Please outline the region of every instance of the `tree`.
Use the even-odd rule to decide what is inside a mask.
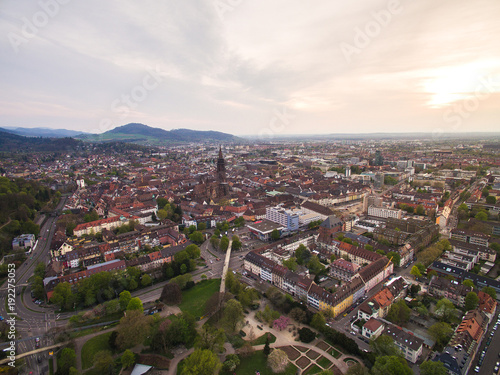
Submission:
[[[473,289],[475,285],[474,284],[472,280],[468,279],[464,280],[462,284],[465,286],[472,287]]]
[[[305,323],[307,320],[307,316],[306,312],[302,309],[298,307],[294,307],[290,312],[289,314],[292,319],[299,323]]]
[[[228,237],[224,235],[221,239],[220,241],[220,245],[219,246],[220,250],[224,252],[227,251],[229,245],[229,241]]]
[[[175,305],[179,304],[182,300],[182,294],[181,289],[178,283],[175,283],[171,282],[164,285],[160,299],[163,302],[168,305]]]
[[[475,219],[479,220],[480,221],[484,221],[488,220],[488,215],[486,211],[482,210],[475,215]]]
[[[210,350],[202,349],[196,349],[192,354],[185,359],[183,369],[182,367],[181,375],[212,375],[218,372],[221,366],[221,364],[216,354],[211,352]]]
[[[317,275],[322,272],[325,268],[325,266],[320,262],[318,257],[316,255],[312,255],[307,265],[308,269],[314,274]]]
[[[300,244],[298,248],[295,251],[295,256],[298,264],[302,265],[303,264],[308,264],[310,259],[311,259],[311,253],[308,248],[304,245]]]
[[[226,293],[216,292],[209,298],[205,305],[205,315],[211,316],[215,315],[216,320],[218,320],[222,314],[223,308],[226,302],[230,300],[232,297],[230,293]]]
[[[494,204],[492,205],[496,204],[497,200],[495,196],[490,196],[490,194],[487,198],[486,196],[486,203],[489,204]]]
[[[203,233],[199,231],[196,231],[189,235],[189,239],[196,244],[202,244],[204,241],[204,237]]]
[[[484,287],[481,291],[489,295],[495,300],[496,300],[496,290],[492,287]]]
[[[451,301],[445,298],[442,298],[437,302],[435,311],[435,315],[441,318],[443,321],[447,321],[454,315],[456,310],[455,307]]]
[[[62,309],[68,310],[73,308],[73,304],[76,302],[76,298],[72,291],[71,286],[68,282],[60,283],[55,287],[50,301],[58,306]]]
[[[202,231],[206,229],[206,223],[202,222],[201,222],[197,224],[197,229],[200,231]]]
[[[118,332],[115,330],[116,331],[112,331],[109,337],[108,342],[109,347],[114,351],[118,349],[118,346],[116,341],[118,336]]]
[[[356,363],[348,368],[346,375],[369,375],[369,371],[366,367],[359,363]],[[321,374],[320,372],[318,375]]]
[[[57,361],[57,370],[56,374],[59,375],[59,374],[64,375],[69,375],[69,372],[71,367],[76,367],[76,354],[74,349],[67,347],[63,349],[62,350]]]
[[[124,311],[127,307],[132,297],[131,298],[131,294],[128,290],[124,290],[126,291],[122,291],[119,295],[119,299],[120,307]]]
[[[465,306],[464,306],[466,311],[473,310],[477,307],[479,303],[479,299],[476,293],[472,291],[468,293],[467,294],[465,298]]]
[[[242,243],[237,235],[233,235],[232,238],[232,250],[238,251],[237,250],[241,249],[242,245]]]
[[[299,337],[299,340],[302,342],[307,343],[311,342],[316,336],[315,332],[306,327],[304,327],[298,330]]]
[[[375,339],[370,340],[370,346],[376,355],[377,356],[400,356],[402,355],[400,351],[395,344],[393,338],[384,334],[382,334]]]
[[[209,350],[213,352],[222,352],[225,339],[225,332],[221,329],[216,329],[215,327],[205,324],[202,328],[197,338],[196,346],[201,349],[205,349]]]
[[[277,330],[281,331],[287,328],[289,322],[289,318],[285,316],[281,315],[278,319],[274,320],[273,325],[273,329],[277,329]]]
[[[436,342],[435,346],[435,350],[440,351],[445,347],[451,338],[454,331],[452,327],[448,323],[444,322],[437,322],[428,328],[428,332],[435,341]]]
[[[271,368],[273,372],[277,373],[285,371],[286,368],[288,364],[288,357],[286,353],[282,350],[280,349],[275,349],[269,354],[267,363]]]
[[[292,271],[296,271],[296,270],[298,266],[297,262],[295,258],[291,258],[287,260],[284,260],[283,262],[283,266]]]
[[[324,328],[326,324],[326,320],[323,314],[319,313],[315,313],[312,318],[310,325],[310,326],[319,331],[320,331]]]
[[[223,371],[230,373],[235,371],[234,370],[240,365],[240,360],[238,355],[236,354],[228,354],[224,363],[223,364]]]
[[[392,304],[387,316],[387,320],[388,320],[398,325],[403,325],[409,321],[411,310],[406,304],[404,300],[400,300],[397,302]]]
[[[141,276],[141,285],[144,287],[152,284],[152,280],[150,276],[151,275],[145,274]]]
[[[419,269],[416,265],[414,265],[411,270],[410,273],[412,275],[416,278],[418,278],[422,276],[422,275]]]
[[[219,247],[219,245],[220,241],[218,237],[218,236],[213,235],[210,239],[210,243],[214,249],[220,248]]]
[[[131,351],[128,349],[122,354],[121,359],[122,367],[125,369],[131,367],[135,362],[135,354]]]
[[[449,373],[448,372],[443,363],[439,361],[435,361],[429,360],[424,362],[419,366],[420,372],[421,375],[446,375]]]
[[[425,211],[424,207],[420,204],[418,206],[417,204],[416,210],[416,214],[419,215],[425,215]]]
[[[127,306],[127,311],[131,311],[136,310],[140,311],[142,314],[144,311],[144,310],[142,302],[139,297],[133,297],[135,298],[131,298]]]
[[[408,365],[405,359],[397,356],[379,356],[376,360],[374,365],[371,370],[372,375],[413,375],[413,371]]]
[[[271,303],[275,308],[281,308],[283,305],[285,301],[285,297],[283,293],[278,289],[272,286],[268,288],[266,292],[266,296]]]
[[[227,329],[230,333],[234,333],[237,329],[238,325],[243,319],[244,315],[242,306],[240,302],[234,299],[230,299],[232,300],[227,301],[224,307],[223,316],[223,321],[222,319],[223,324]]]
[[[120,321],[118,328],[117,344],[119,348],[126,349],[142,343],[149,332],[151,325],[151,316],[146,316],[139,310],[126,311],[126,314]]]
[[[266,337],[265,345],[263,351],[263,353],[266,357],[269,356],[270,352],[271,352],[269,338],[269,334],[267,334]]]
[[[270,238],[271,236],[271,240],[275,241],[280,239],[281,235],[279,230],[275,229],[271,232]]]
[[[79,375],[79,371],[74,367],[70,367],[69,371],[69,375]]]
[[[110,352],[106,350],[104,350],[96,353],[94,357],[93,362],[94,366],[98,373],[111,375],[113,372],[113,360],[112,356]]]
[[[388,252],[386,255],[392,262],[395,266],[399,267],[400,265],[400,263],[401,257],[399,253],[394,251],[390,251],[392,252]]]

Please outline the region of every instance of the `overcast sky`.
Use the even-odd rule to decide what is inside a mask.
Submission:
[[[335,0],[220,0],[215,1],[101,0],[3,0],[0,4],[0,126],[45,127],[62,128],[99,133],[130,122],[138,122],[165,129],[184,128],[221,131],[239,135],[258,135],[387,132],[444,132],[499,131],[500,120],[500,1],[496,0],[359,0],[355,1]]]

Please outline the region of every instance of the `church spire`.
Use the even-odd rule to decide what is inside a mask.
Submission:
[[[218,157],[219,159],[223,159],[222,150],[221,145],[219,151],[219,156]]]

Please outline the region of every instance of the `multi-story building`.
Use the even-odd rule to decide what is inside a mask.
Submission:
[[[386,323],[383,333],[394,339],[394,342],[403,355],[405,359],[415,364],[422,353],[424,341],[419,338],[407,332],[392,324]]]
[[[285,227],[287,231],[297,231],[299,228],[299,213],[288,210],[282,207],[276,206],[278,207],[266,207],[266,219],[273,222],[278,223]]]
[[[367,338],[370,339],[374,339],[381,335],[383,333],[384,327],[383,323],[378,320],[373,318],[369,318],[369,320],[363,325],[362,330],[362,335]]]
[[[368,208],[368,216],[370,216],[382,218],[392,218],[401,219],[404,212],[400,209],[396,209],[380,207],[371,206],[369,207]]]
[[[468,230],[454,228],[450,233],[450,239],[452,239],[472,244],[477,245],[488,247],[489,243],[489,236],[482,233]]]
[[[14,238],[12,242],[12,247],[14,251],[31,249],[29,250],[31,251],[36,242],[35,235],[33,234],[24,234]]]
[[[431,279],[428,289],[429,294],[438,298],[446,298],[452,302],[455,306],[464,307],[465,303],[465,298],[468,292],[474,291],[472,287],[464,285],[455,280],[450,280],[443,277],[435,276]]]
[[[337,259],[329,265],[330,272],[330,276],[335,279],[340,280],[347,282],[350,282],[355,275],[360,267],[358,264],[352,263],[343,259]]]

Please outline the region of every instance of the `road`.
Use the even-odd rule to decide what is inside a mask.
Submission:
[[[50,344],[44,335],[48,330],[56,325],[53,309],[40,307],[32,301],[29,283],[29,279],[33,274],[36,265],[40,262],[47,264],[50,258],[49,252],[51,240],[55,230],[55,223],[58,217],[49,217],[40,229],[38,242],[32,253],[28,258],[16,271],[16,294],[15,313],[17,313],[16,326],[16,338],[22,340],[17,343],[17,354],[28,352],[36,349],[35,337],[40,337],[40,347],[46,346]],[[28,374],[32,373],[38,375],[48,373],[48,368],[47,355],[43,354],[37,354],[26,357],[26,366],[25,373]],[[6,301],[8,291],[6,289],[8,284],[4,284],[0,293],[0,301]],[[0,314],[7,319],[10,316],[7,314],[5,302],[0,305]],[[63,208],[67,198],[66,196],[62,196],[57,208],[59,210]],[[28,340],[21,339],[32,337]]]
[[[480,367],[479,375],[492,374],[496,363],[500,361],[500,329],[494,330],[492,329],[496,323],[497,319],[500,319],[500,314],[496,314],[493,319],[493,320],[484,336],[484,337],[469,371],[470,374],[475,374],[474,369],[478,364],[479,358],[482,352],[486,347],[486,354],[483,361],[482,365]],[[491,341],[487,347],[487,342],[491,337]]]

